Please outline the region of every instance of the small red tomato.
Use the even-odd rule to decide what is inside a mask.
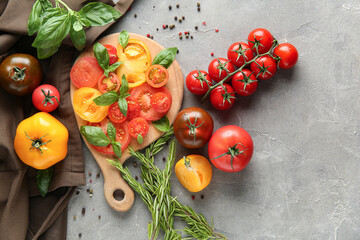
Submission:
[[[149,125],[147,121],[143,118],[141,117],[137,117],[139,118],[135,118],[130,121],[128,126],[129,132],[129,133],[132,137],[137,139],[139,144],[141,144],[143,140],[143,137],[147,134],[149,129]]]
[[[297,63],[298,57],[298,52],[296,48],[292,44],[288,43],[282,43],[275,47],[273,54],[275,54],[273,55],[280,58],[279,63],[278,63],[280,68],[287,69],[292,68]]]
[[[109,65],[111,65],[116,62],[117,62],[118,58],[117,54],[117,50],[116,47],[113,46],[108,44],[106,44],[103,46],[107,49],[109,56]]]
[[[120,87],[120,81],[115,73],[110,73],[108,78],[104,75],[102,75],[98,82],[98,88],[101,93],[105,93],[111,91],[118,91]]]
[[[223,86],[221,85],[217,87],[210,92],[210,101],[211,103],[216,109],[221,110],[226,110],[231,108],[234,104],[235,100],[235,96],[234,89],[228,84],[223,84]]]
[[[248,62],[253,59],[253,53],[250,46],[247,44],[243,42],[234,42],[229,48],[227,54],[228,58],[231,62],[233,64],[238,67],[244,66],[245,62]]]
[[[222,58],[216,58],[211,61],[208,68],[209,75],[211,79],[217,82],[221,81],[231,73],[234,71],[234,67],[228,59]],[[228,78],[226,81],[227,81],[230,79]]]
[[[128,118],[122,114],[119,107],[118,102],[116,102],[111,105],[110,106],[108,111],[108,115],[111,121],[115,123],[121,123],[123,122]]]
[[[275,60],[271,57],[267,55],[257,58],[254,63],[253,61],[250,65],[251,70],[253,71],[256,76],[257,79],[263,80],[267,80],[269,79],[276,73],[277,67]]]
[[[212,82],[210,77],[208,73],[206,71],[200,70],[194,70],[188,74],[186,78],[186,85],[188,90],[192,93],[198,95],[202,95],[206,93],[208,90],[210,85],[211,86],[212,86]]]
[[[138,102],[134,97],[130,96],[127,98],[128,108],[127,115],[127,119],[132,119],[140,116],[141,108],[140,104]]]
[[[159,113],[167,113],[171,106],[172,100],[169,95],[162,92],[156,92],[151,98],[151,107],[154,108],[155,111]]]
[[[242,72],[235,73],[232,77],[232,86],[237,94],[241,96],[248,96],[252,94],[256,91],[258,84],[258,82],[256,78],[254,73],[247,69],[243,69]]]
[[[37,87],[34,91],[32,95],[32,100],[33,104],[39,111],[46,112],[51,112],[55,110],[59,105],[60,101],[60,95],[57,89],[53,86],[48,84],[44,84]]]
[[[257,53],[256,48],[258,48],[258,53],[260,54],[265,53],[270,50],[271,47],[274,39],[271,33],[267,30],[263,28],[257,28],[250,32],[248,39],[249,46],[251,47],[253,52]]]

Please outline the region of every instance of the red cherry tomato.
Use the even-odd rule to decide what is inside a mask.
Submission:
[[[46,112],[51,112],[55,110],[59,105],[60,101],[60,95],[57,89],[53,86],[48,84],[44,84],[37,87],[34,91],[32,95],[32,100],[33,104],[39,111]]]
[[[214,89],[210,92],[210,101],[211,103],[216,109],[221,110],[226,110],[231,108],[234,104],[235,100],[235,96],[234,89],[228,84],[223,84],[223,86],[219,86]]]
[[[99,79],[103,74],[104,72],[103,70],[98,63],[95,57],[83,57],[77,61],[73,66],[71,69],[70,74],[70,78],[73,85],[78,88],[85,87],[94,87],[97,83]]]
[[[228,59],[222,58],[216,58],[211,61],[208,68],[209,75],[211,79],[217,82],[218,82],[225,78],[226,76],[234,71],[234,67]],[[229,80],[228,78],[227,81]]]
[[[118,102],[116,102],[111,105],[110,106],[108,113],[108,116],[112,122],[117,123],[121,123],[123,122],[128,118],[122,114],[119,107]]]
[[[120,87],[120,80],[119,80],[117,75],[113,73],[110,73],[108,78],[104,75],[99,79],[98,84],[98,88],[101,93],[105,93],[111,91],[118,91]]]
[[[257,79],[263,80],[267,80],[271,78],[276,72],[277,70],[277,66],[275,60],[271,57],[267,55],[257,58],[254,63],[253,61],[250,65],[251,70],[253,71],[256,76]]]
[[[141,137],[147,136],[145,135],[147,134],[149,129],[149,125],[147,121],[143,118],[141,117],[140,117],[132,119],[129,123],[129,134],[134,138],[138,139],[140,134]],[[140,144],[142,143],[140,142],[139,142]]]
[[[154,94],[151,99],[151,105],[154,110],[159,113],[167,113],[171,106],[171,99],[168,97],[171,95],[168,95],[162,92],[158,92]]]
[[[241,96],[248,96],[252,94],[256,91],[258,84],[258,82],[256,78],[254,73],[247,69],[243,69],[242,72],[235,73],[232,77],[232,86],[237,94]]]
[[[251,47],[253,52],[257,53],[256,48],[257,46],[258,48],[258,53],[260,54],[265,53],[270,50],[271,47],[274,39],[271,33],[267,30],[263,28],[257,28],[250,32],[248,39],[249,46]]]
[[[132,119],[140,116],[141,108],[140,104],[138,102],[134,97],[130,96],[127,98],[128,108],[127,115],[127,119],[130,120]]]
[[[273,55],[279,57],[280,59],[278,63],[280,68],[287,69],[292,68],[297,63],[298,57],[298,52],[297,50],[292,44],[288,43],[282,43],[275,47],[273,54],[275,54]]]
[[[186,86],[189,91],[194,94],[198,95],[202,95],[206,93],[208,90],[210,85],[211,86],[212,86],[212,82],[210,77],[208,73],[206,71],[200,70],[194,70],[188,74],[186,78]]]
[[[247,44],[243,42],[234,42],[229,48],[227,54],[229,60],[230,60],[232,64],[238,67],[244,66],[245,62],[248,62],[253,59],[253,52],[250,46]]]
[[[117,51],[116,47],[113,46],[108,44],[104,44],[106,45],[102,45],[107,49],[109,56],[109,65],[111,65],[116,62],[118,61]]]
[[[243,170],[247,165],[250,161],[253,153],[253,142],[251,137],[246,130],[238,126],[230,125],[219,128],[214,134],[213,134],[209,142],[208,148],[208,152],[210,160],[214,166],[223,171],[230,172],[237,172]]]

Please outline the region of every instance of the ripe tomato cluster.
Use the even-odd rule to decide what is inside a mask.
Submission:
[[[297,50],[292,44],[286,43],[279,44],[269,31],[263,28],[257,28],[250,32],[247,42],[236,42],[231,45],[227,52],[227,59],[220,57],[212,60],[208,67],[208,72],[201,70],[195,70],[190,72],[186,78],[186,85],[189,91],[197,95],[204,95],[203,100],[209,95],[211,103],[216,109],[223,110],[229,109],[235,104],[236,95],[243,96],[248,96],[254,93],[258,86],[258,80],[268,80],[274,76],[278,68],[288,69],[294,67],[298,59],[298,54]]]

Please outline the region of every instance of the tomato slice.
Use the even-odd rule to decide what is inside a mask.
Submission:
[[[130,120],[132,119],[140,116],[141,108],[140,104],[139,103],[134,97],[130,96],[127,98],[128,108],[127,115],[127,119]]]
[[[151,107],[151,99],[154,94],[158,92],[162,92],[168,95],[168,97],[171,101],[171,94],[168,89],[164,87],[158,88],[154,88],[149,85],[145,83],[131,90],[131,96],[135,98],[138,102],[141,107],[141,109],[140,116],[144,118],[149,121],[154,121],[158,120],[163,117],[166,113],[160,113],[155,111],[155,109]]]
[[[171,100],[168,95],[162,92],[158,92],[154,94],[151,99],[151,105],[154,110],[159,113],[167,113],[171,106]]]
[[[116,47],[113,46],[108,44],[104,44],[106,45],[102,45],[107,49],[109,56],[109,65],[111,65],[118,61],[117,51]]]
[[[147,134],[149,129],[149,125],[147,121],[143,118],[141,117],[137,117],[139,118],[135,118],[130,121],[128,126],[129,132],[130,135],[134,138],[138,138],[139,134],[140,135],[143,137]]]
[[[151,65],[146,72],[146,79],[147,83],[153,87],[158,88],[162,87],[163,86],[167,83],[169,78],[169,74],[166,68],[160,65]]]
[[[116,102],[111,105],[110,106],[108,113],[108,116],[112,122],[117,123],[121,123],[123,122],[128,118],[122,114],[119,107],[118,102]]]
[[[119,141],[121,145],[121,150],[123,151],[126,149],[130,142],[130,136],[128,132],[128,125],[127,121],[122,123],[113,123],[114,126],[116,130],[116,141]],[[92,145],[93,148],[97,151],[101,153],[112,155],[115,155],[113,151],[112,146],[110,143],[109,145],[105,147],[101,147]],[[100,127],[105,134],[107,134],[107,126],[110,121],[107,117],[106,119],[99,123],[88,123],[89,126],[93,126]]]
[[[94,87],[104,72],[102,68],[99,65],[95,57],[82,57],[75,63],[71,69],[70,74],[70,78],[73,85],[78,88],[85,87]]]
[[[107,77],[104,75],[102,75],[98,82],[98,88],[101,93],[105,93],[109,91],[118,91],[120,87],[120,81],[117,75],[113,73],[110,73],[109,77]]]

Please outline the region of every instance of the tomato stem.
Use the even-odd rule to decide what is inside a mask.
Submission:
[[[48,103],[53,104],[54,104],[54,100],[53,102],[52,98],[55,98],[57,103],[60,103],[57,97],[55,96],[50,95],[50,94],[51,93],[49,89],[47,95],[43,89],[41,89],[42,92],[44,96],[44,98],[42,102],[43,105],[46,106],[47,106]]]
[[[25,79],[26,76],[26,72],[25,74],[26,67],[25,67],[21,69],[20,67],[16,66],[12,66],[10,70],[9,71],[9,77],[13,79],[15,81],[21,81]],[[12,74],[13,72],[13,76]]]
[[[197,115],[195,118],[195,120],[193,124],[187,114],[185,114],[186,117],[189,123],[190,124],[186,124],[186,125],[189,129],[189,133],[190,137],[192,135],[194,136],[193,143],[195,143],[196,139],[196,132],[195,130],[200,127],[204,124],[204,121],[200,124],[196,126],[197,121],[198,117]]]
[[[24,131],[25,134],[28,139],[32,141],[31,146],[29,150],[30,151],[35,148],[36,150],[40,151],[41,156],[43,153],[42,149],[40,148],[43,146],[52,141],[53,140],[49,140],[45,142],[41,141],[43,140],[41,139],[49,134],[46,134],[41,137],[37,139],[33,139],[29,137],[27,133]]]
[[[234,169],[233,166],[233,161],[234,157],[240,155],[245,155],[246,157],[245,151],[248,150],[243,144],[239,142],[240,143],[237,143],[233,146],[228,148],[228,151],[223,154],[220,155],[214,158],[210,159],[210,161],[217,159],[224,156],[229,155],[231,156],[231,168]],[[243,147],[247,149],[245,149],[241,150],[237,148],[237,145],[241,145]]]

